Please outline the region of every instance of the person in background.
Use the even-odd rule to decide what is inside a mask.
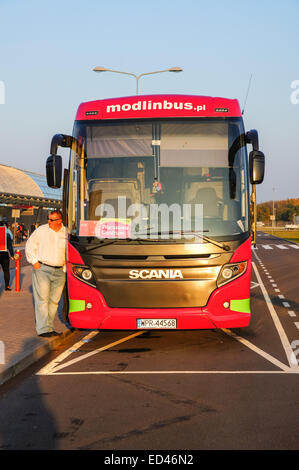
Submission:
[[[28,236],[28,232],[26,228],[24,223],[21,224],[22,230],[22,241],[26,240]]]
[[[40,225],[31,235],[27,241],[25,247],[25,254],[28,262],[33,265],[32,278],[32,285],[35,309],[36,329],[38,335],[44,337],[50,337],[60,335],[54,329],[54,320],[65,283],[65,256],[67,236],[66,228],[63,226],[62,215],[59,210],[53,210],[48,217],[48,224]]]
[[[21,224],[18,224],[17,227],[17,243],[21,243],[23,239],[23,228]]]
[[[2,267],[4,275],[5,289],[5,291],[10,291],[12,290],[9,285],[10,283],[10,259],[14,260],[14,252],[12,242],[12,236],[10,235],[5,223],[1,221],[0,223],[0,227],[5,227],[6,244],[7,250],[5,251],[0,251],[0,264]]]

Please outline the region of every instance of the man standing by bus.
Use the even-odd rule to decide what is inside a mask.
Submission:
[[[38,335],[44,337],[58,336],[59,334],[54,329],[54,320],[65,283],[65,261],[66,241],[67,233],[62,221],[62,213],[58,210],[53,210],[48,217],[48,224],[40,225],[31,235],[26,243],[25,250],[27,261],[33,265],[32,280],[33,295],[35,308],[36,330]]]

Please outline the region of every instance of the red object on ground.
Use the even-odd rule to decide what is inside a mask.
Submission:
[[[16,254],[16,285],[15,283],[16,292],[20,292],[20,283],[21,267],[21,263],[22,255],[19,249],[18,251],[17,249]]]

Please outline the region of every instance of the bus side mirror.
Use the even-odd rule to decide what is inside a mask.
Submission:
[[[253,184],[258,184],[262,183],[264,178],[265,164],[265,157],[263,153],[258,150],[254,150],[250,152],[249,157],[249,167],[250,183]]]
[[[246,143],[251,143],[253,149],[249,155],[249,166],[250,184],[258,184],[262,183],[264,178],[265,164],[265,157],[263,153],[259,149],[259,142],[258,133],[256,129],[252,129],[246,133]]]
[[[61,186],[62,172],[62,157],[58,155],[50,155],[47,160],[46,165],[46,171],[47,183],[49,187],[54,188],[60,188]]]
[[[257,130],[253,129],[252,129],[246,133],[246,143],[248,143],[252,144],[253,151],[254,150],[259,150],[259,141],[258,134]]]

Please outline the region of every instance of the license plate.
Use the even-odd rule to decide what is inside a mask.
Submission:
[[[171,319],[137,319],[137,329],[176,329],[177,327],[177,320],[173,318]]]

